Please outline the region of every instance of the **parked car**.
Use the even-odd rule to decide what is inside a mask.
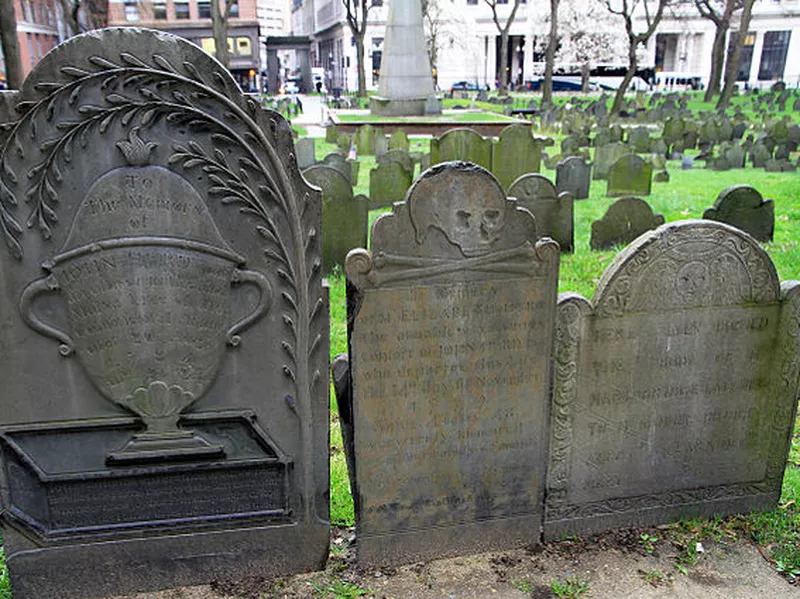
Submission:
[[[464,91],[477,91],[481,89],[477,82],[465,81],[458,81],[451,86],[451,91],[459,90]]]
[[[559,77],[553,77],[552,84],[552,91],[581,91],[582,87],[580,79],[575,79]],[[532,91],[540,91],[544,81],[544,77],[539,77],[539,78],[525,82],[525,89]],[[589,90],[594,91],[598,89],[597,84],[590,82],[589,86]]]
[[[289,79],[285,82],[284,89],[285,94],[296,94],[300,92],[299,86],[297,81]]]

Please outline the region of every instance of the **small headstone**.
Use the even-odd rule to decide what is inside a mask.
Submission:
[[[396,129],[391,135],[389,142],[389,150],[397,149],[398,150],[402,150],[408,152],[410,148],[408,137],[406,133],[403,129]]]
[[[548,539],[590,534],[621,527],[657,525],[684,518],[709,517],[753,510],[773,510],[779,499],[797,395],[800,307],[800,287],[796,281],[781,285],[768,255],[748,236],[723,224],[697,220],[667,225],[644,235],[618,255],[603,275],[591,302],[576,294],[562,296],[558,308],[545,534]]]
[[[653,181],[659,183],[668,183],[670,180],[670,176],[668,170],[660,170],[655,172],[653,176]]]
[[[539,172],[541,165],[541,146],[532,135],[531,128],[525,125],[510,125],[501,131],[498,140],[492,149],[492,171],[504,187],[508,188],[517,178],[525,174]]]
[[[397,149],[394,149],[376,157],[377,164],[383,164],[391,162],[399,163],[406,171],[413,175],[415,167],[412,157],[405,151]]]
[[[295,149],[298,167],[302,170],[316,163],[315,148],[315,138],[304,137],[295,141]]]
[[[626,245],[647,231],[654,229],[664,223],[663,215],[653,213],[652,209],[646,201],[635,197],[626,197],[618,200],[613,203],[602,218],[592,223],[590,244],[591,250],[602,250]]]
[[[377,133],[374,138],[374,148],[376,157],[385,154],[389,149],[389,140],[386,136],[381,133]]]
[[[322,164],[335,169],[348,179],[351,185],[358,179],[353,177],[353,172],[352,161],[340,152],[332,152],[323,158]]]
[[[476,97],[476,101],[483,102],[487,102],[488,100],[488,92],[484,89],[480,89]]]
[[[347,133],[341,132],[338,136],[336,143],[339,150],[340,151],[346,154],[350,151],[350,149],[353,144],[353,136]]]
[[[324,567],[328,552],[328,391],[325,376],[329,358],[327,293],[320,272],[321,195],[299,175],[289,123],[241,94],[229,72],[195,45],[170,33],[117,27],[77,36],[51,51],[28,76],[22,96],[32,110],[14,116],[25,136],[23,151],[0,150],[3,238],[0,266],[3,395],[0,404],[3,486],[2,541],[15,599],[109,597],[224,580],[272,578]]]
[[[725,154],[725,156],[731,167],[737,169],[745,167],[745,151],[738,143],[732,145]]]
[[[630,153],[630,149],[624,144],[617,142],[596,147],[594,157],[593,180],[604,180],[608,178],[608,174],[613,164],[621,157]]]
[[[370,188],[369,209],[376,209],[390,206],[396,202],[402,201],[413,180],[412,172],[408,171],[401,163],[391,161],[378,164],[376,168],[370,170]],[[366,243],[361,245],[352,247],[363,247]]]
[[[336,265],[343,266],[345,257],[351,249],[361,247],[366,244],[367,235],[368,199],[361,195],[354,197],[349,180],[338,170],[324,165],[315,165],[303,171],[303,176],[311,183],[322,189],[322,220],[323,270],[326,274],[331,272]]]
[[[721,192],[713,206],[704,212],[703,218],[726,223],[748,233],[760,241],[772,241],[774,228],[774,203],[771,199],[765,201],[756,189],[748,185],[736,185],[727,188]]]
[[[569,192],[558,193],[554,185],[544,176],[537,173],[520,176],[509,188],[508,195],[517,199],[519,205],[529,210],[534,216],[536,220],[537,236],[542,237],[549,237],[558,242],[562,252],[571,253],[574,249],[574,218],[573,197]]]
[[[577,200],[589,198],[589,194],[591,179],[591,164],[586,162],[583,158],[574,156],[567,158],[556,166],[556,187],[558,192],[568,192]]]
[[[751,150],[750,155],[751,162],[754,168],[764,168],[766,164],[772,157],[771,151],[762,143],[756,143]]]
[[[541,529],[552,334],[559,254],[555,242],[536,239],[535,223],[530,213],[506,198],[505,190],[488,171],[465,163],[446,163],[424,172],[409,192],[407,200],[376,220],[371,235],[372,249],[350,252],[345,269],[354,297],[349,298],[350,352],[353,410],[356,516],[358,561],[366,566],[419,561],[434,557],[535,544]]]
[[[433,138],[430,143],[431,161],[433,165],[445,162],[456,161],[468,161],[488,169],[492,167],[492,142],[471,129],[465,128],[456,128],[448,131],[438,138]]]
[[[325,127],[325,139],[327,143],[335,144],[338,142],[339,134],[338,128],[332,124]]]
[[[633,147],[635,152],[643,154],[649,153],[651,150],[651,140],[648,127],[636,127],[629,135],[628,143]]]
[[[649,195],[651,187],[652,167],[636,154],[627,154],[618,159],[609,171],[606,196],[611,197],[619,197],[629,195]]]

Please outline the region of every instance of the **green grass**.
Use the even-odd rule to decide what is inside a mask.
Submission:
[[[555,580],[551,583],[551,588],[557,597],[568,599],[577,599],[584,596],[589,591],[589,584],[575,576],[568,576],[564,578]]]
[[[335,118],[342,123],[368,123],[374,125],[404,123],[402,122],[415,123],[421,122],[426,123],[444,122],[463,123],[486,122],[517,122],[517,119],[492,111],[470,112],[458,112],[439,115],[433,115],[413,117],[394,117],[390,118],[368,114],[355,114],[342,111],[335,111]]]

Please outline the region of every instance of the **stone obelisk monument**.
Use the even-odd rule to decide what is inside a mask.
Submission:
[[[389,12],[384,39],[384,51],[381,67],[378,95],[371,98],[371,113],[383,116],[408,116],[428,114],[441,112],[441,106],[434,94],[433,79],[425,41],[421,0],[392,0],[389,7]]]

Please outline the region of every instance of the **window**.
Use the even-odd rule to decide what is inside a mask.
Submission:
[[[231,18],[238,18],[239,16],[239,9],[238,0],[234,0],[234,1],[231,6],[230,15]]]
[[[745,37],[744,43],[741,51],[737,81],[748,81],[750,77],[750,73],[754,48],[756,37],[756,33],[748,32]],[[731,32],[729,37],[728,52],[728,57],[732,53],[735,40],[736,32]]]
[[[167,16],[167,11],[166,0],[153,0],[153,18],[157,20],[166,20]]]
[[[467,4],[470,5],[476,5],[478,4],[478,0],[467,0]]]
[[[239,56],[252,56],[252,46],[251,41],[249,37],[238,37],[235,41],[235,54]]]
[[[791,31],[770,31],[765,33],[758,77],[759,80],[778,80],[783,78],[789,43],[791,36]]]
[[[198,2],[198,17],[201,19],[211,19],[211,6],[209,0],[202,0]]]
[[[134,22],[139,21],[140,17],[139,18],[138,4],[137,0],[125,0],[124,5],[125,15],[127,22]]]
[[[188,1],[181,0],[174,2],[175,16],[176,19],[190,19],[190,10]]]

